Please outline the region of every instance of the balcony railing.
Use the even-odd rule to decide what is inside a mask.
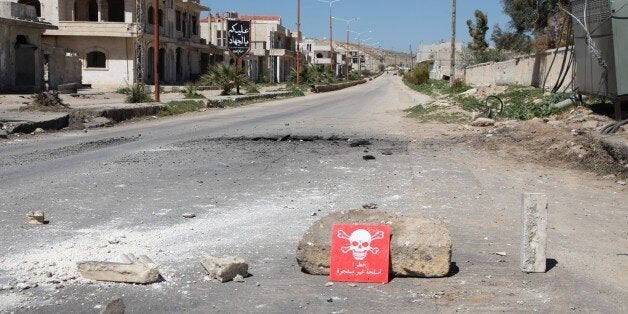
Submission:
[[[47,30],[45,34],[49,35],[68,36],[66,35],[77,36],[113,37],[137,37],[137,26],[135,23],[113,22],[99,22],[77,21],[60,21],[58,30]]]

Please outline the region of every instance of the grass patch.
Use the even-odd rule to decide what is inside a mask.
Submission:
[[[188,112],[198,111],[200,109],[206,107],[202,101],[187,100],[183,101],[171,101],[156,114],[161,117],[165,116],[169,116],[181,114]]]
[[[407,114],[408,117],[414,118],[422,122],[428,122],[432,121],[446,123],[455,123],[466,122],[470,119],[466,114],[458,112],[453,113],[440,111],[441,108],[434,106],[430,106],[418,105],[411,108],[404,110]]]
[[[453,87],[450,87],[449,81],[435,80],[429,80],[427,83],[418,85],[410,83],[408,80],[404,79],[403,81],[407,86],[416,91],[430,96],[447,95],[453,95],[457,94],[462,93],[472,88],[471,87],[463,84],[457,84]]]

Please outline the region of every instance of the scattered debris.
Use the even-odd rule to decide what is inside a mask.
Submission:
[[[333,286],[335,284],[332,282],[328,282],[324,285],[327,287]]]
[[[185,218],[193,218],[197,216],[193,213],[184,213],[182,216]]]
[[[45,92],[38,93],[32,97],[32,102],[28,104],[27,108],[41,110],[43,109],[46,110],[61,110],[68,109],[69,105],[65,104],[59,96],[59,91],[47,91]]]
[[[371,155],[365,155],[364,154],[363,159],[367,161],[370,160],[375,160],[376,158],[375,156]]]
[[[157,265],[151,259],[144,255],[137,257],[131,254],[126,254],[121,256],[125,263],[89,261],[78,263],[78,270],[85,279],[104,281],[121,282],[147,284],[156,282],[160,279],[160,274]]]
[[[125,312],[125,305],[121,296],[116,295],[111,298],[107,304],[100,312],[100,314],[124,314]]]
[[[617,181],[616,183],[623,186],[624,185],[626,185],[626,181],[620,180],[621,181]]]
[[[8,132],[5,130],[0,130],[0,138],[5,139],[9,138],[8,137]]]
[[[239,274],[237,274],[233,279],[234,282],[243,282],[245,281],[243,276]]]
[[[363,139],[359,139],[361,140],[357,140],[350,143],[350,147],[354,147],[365,146],[371,145],[371,142],[369,140]]]
[[[367,209],[377,209],[378,207],[379,206],[375,203],[367,203],[369,204],[364,204],[363,203],[362,208]]]
[[[44,212],[40,211],[32,211],[28,213],[27,214],[27,222],[30,224],[45,224]]]
[[[311,216],[317,216],[317,212],[313,212],[312,211]]]
[[[507,256],[507,253],[505,252],[496,252],[495,254],[499,256]]]
[[[219,258],[205,254],[201,259],[201,263],[210,277],[214,278],[222,282],[226,282],[234,279],[238,275],[245,277],[248,275],[248,264],[241,258],[230,256]]]
[[[36,128],[32,133],[33,134],[38,134],[45,133],[44,129],[40,128]]]

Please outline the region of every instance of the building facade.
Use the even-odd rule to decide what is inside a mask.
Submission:
[[[419,49],[416,55],[416,59],[417,63],[428,62],[430,69],[430,79],[442,79],[445,77],[449,77],[450,73],[451,55],[451,42],[440,42],[442,43],[428,45],[421,43],[419,45]],[[456,63],[460,65],[461,52],[463,48],[463,42],[456,42],[455,47],[457,52],[456,57]]]
[[[59,27],[55,30],[46,30],[42,42],[52,48],[62,48],[77,54],[82,62],[82,70],[83,84],[101,88],[116,88],[139,82],[150,84],[154,81],[153,61],[155,49],[158,49],[159,61],[158,70],[160,81],[165,84],[182,84],[199,76],[209,67],[211,53],[223,53],[217,49],[206,44],[200,37],[200,13],[210,9],[200,4],[200,0],[161,0],[159,9],[153,7],[153,1],[139,0],[50,0],[41,5],[41,18]],[[157,21],[159,25],[160,41],[159,47],[155,47],[152,39]],[[155,21],[155,11],[158,17]]]
[[[295,65],[296,59],[296,42],[298,34],[284,27],[279,16],[264,16],[248,15],[240,16],[234,12],[211,15],[202,21],[202,37],[211,44],[226,50],[228,43],[227,19],[237,19],[251,22],[251,50],[244,59],[244,66],[252,80],[259,82],[265,82],[278,83],[286,81]],[[227,51],[223,58],[224,62],[235,63]]]
[[[45,89],[44,70],[45,61],[41,41],[41,37],[44,31],[57,28],[49,23],[39,21],[36,7],[12,1],[0,1],[0,93],[33,93]]]

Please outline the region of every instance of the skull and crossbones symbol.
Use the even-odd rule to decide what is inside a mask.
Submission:
[[[349,236],[346,232],[342,230],[338,230],[337,238],[345,239],[349,241],[349,246],[341,247],[341,251],[346,254],[351,250],[354,259],[360,261],[365,259],[369,251],[373,254],[378,254],[379,249],[371,246],[371,242],[374,240],[384,239],[384,231],[377,231],[373,236],[367,231],[363,229],[357,229]]]

